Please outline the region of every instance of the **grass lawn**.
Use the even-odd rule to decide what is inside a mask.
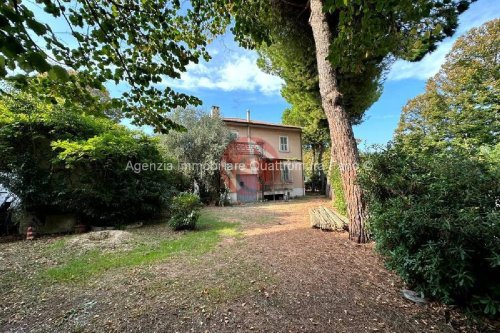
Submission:
[[[234,223],[222,222],[207,214],[202,214],[197,225],[197,230],[193,231],[182,232],[181,236],[165,238],[149,235],[136,238],[132,250],[105,253],[101,250],[92,250],[79,256],[67,251],[64,238],[49,246],[49,255],[56,258],[65,258],[56,266],[40,271],[40,278],[48,279],[50,283],[69,281],[81,281],[86,280],[92,275],[98,274],[111,269],[148,264],[164,260],[176,255],[191,256],[201,255],[213,249],[220,241],[222,236],[234,237],[240,234],[237,230],[238,224]]]

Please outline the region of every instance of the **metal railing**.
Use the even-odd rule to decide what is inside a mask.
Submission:
[[[229,151],[234,154],[243,155],[257,155],[262,156],[264,153],[263,145],[261,144],[256,143],[236,142],[232,142],[229,146]]]

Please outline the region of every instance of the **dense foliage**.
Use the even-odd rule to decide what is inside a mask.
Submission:
[[[291,107],[286,112],[285,118],[294,119],[293,124],[306,126],[305,135],[324,135],[328,138],[326,118],[322,109],[314,41],[311,28],[309,23],[310,11],[308,1],[244,1],[237,1],[231,9],[236,21],[233,30],[237,38],[243,46],[257,49],[260,56],[258,64],[267,72],[280,76],[285,82],[282,92],[283,97],[290,103]],[[338,80],[343,96],[343,103],[354,124],[361,122],[363,114],[379,97],[381,87],[379,79],[386,65],[379,65],[381,58],[376,58],[379,62],[363,59],[363,66],[352,69],[347,66],[339,71]],[[360,4],[353,2],[345,4],[326,2],[331,10],[345,11],[349,8],[356,8]],[[331,19],[333,23],[346,24],[338,21],[338,14],[332,14]],[[314,126],[322,131],[314,132]],[[332,24],[332,29],[337,29],[336,24]],[[349,40],[350,45],[357,40]],[[338,51],[332,49],[332,53]],[[348,54],[347,59],[352,56]]]
[[[426,92],[408,103],[402,115],[398,131],[393,143],[383,149],[368,155],[360,179],[369,199],[370,226],[377,242],[377,248],[385,256],[387,265],[398,273],[410,286],[442,301],[481,310],[490,315],[500,313],[500,182],[500,144],[498,138],[498,110],[499,66],[489,62],[499,39],[498,19],[468,33],[457,41],[439,73],[429,81]]]
[[[409,101],[403,110],[402,116],[396,134],[408,149],[424,150],[430,153],[452,148],[470,151],[478,150],[483,145],[493,145],[497,143],[500,135],[500,125],[498,115],[500,111],[500,61],[499,57],[500,33],[500,19],[496,19],[474,29],[457,40],[438,74],[429,80],[424,93]]]
[[[195,97],[174,91],[170,86],[158,84],[168,78],[178,78],[190,62],[196,63],[201,58],[210,59],[206,47],[212,36],[223,32],[229,20],[228,14],[219,7],[221,1],[204,1],[194,0],[182,3],[177,0],[141,0],[119,1],[89,0],[37,0],[36,2],[24,1],[1,1],[0,6],[0,78],[6,78],[20,85],[25,85],[27,77],[34,73],[45,73],[61,83],[74,83],[74,79],[68,75],[67,68],[81,72],[79,79],[86,86],[95,86],[105,82],[124,83],[128,90],[118,101],[121,109],[139,124],[151,124],[159,131],[164,131],[174,126],[163,114],[178,106],[197,105],[202,102]],[[53,31],[51,26],[56,26],[64,32]]]
[[[81,113],[79,109],[64,108],[62,98],[58,104],[47,103],[24,93],[12,92],[10,97],[5,95],[0,101],[0,150],[2,154],[0,161],[0,183],[20,198],[24,209],[38,216],[42,222],[46,216],[51,214],[68,213],[76,214],[81,222],[95,225],[126,224],[140,218],[147,218],[160,213],[170,196],[179,177],[172,172],[160,171],[147,171],[137,172],[136,163],[156,164],[164,161],[157,147],[157,142],[143,134],[133,132],[103,116]]]
[[[351,118],[353,124],[359,123],[364,113],[378,98],[381,92],[380,82],[386,69],[394,59],[399,58],[414,61],[422,59],[425,54],[435,49],[438,42],[453,34],[458,24],[458,15],[468,8],[470,1],[402,0],[356,0],[352,1],[326,0],[324,6],[332,36],[330,52],[330,60],[335,70],[336,78],[342,98],[342,104]],[[316,113],[321,115],[321,97],[319,93],[318,76],[314,39],[310,23],[310,1],[304,0],[278,1],[235,1],[230,8],[236,22],[232,29],[238,41],[245,47],[257,49],[260,55],[260,67],[283,78],[286,84],[283,89],[282,94],[292,106],[289,113],[303,113],[303,118],[311,117]]]
[[[401,146],[397,145],[371,155],[368,159],[369,166],[361,176],[361,183],[369,194],[370,214],[370,227],[375,235],[378,250],[385,256],[388,267],[396,271],[410,286],[447,303],[483,305],[485,313],[494,314],[500,310],[500,213],[497,204],[500,194],[500,163],[498,159],[498,145],[495,159],[484,157],[471,159],[454,151],[431,155],[411,155]]]
[[[202,205],[198,196],[194,194],[188,193],[182,193],[177,196],[173,198],[170,207],[172,216],[169,221],[169,225],[175,230],[191,230],[195,229],[197,221],[199,217],[199,211]]]
[[[211,203],[219,201],[221,195],[224,190],[221,183],[221,171],[219,167],[221,158],[228,145],[230,138],[229,129],[225,126],[220,117],[213,117],[202,111],[194,109],[176,109],[171,116],[172,121],[185,127],[186,131],[174,132],[160,136],[161,143],[161,147],[167,157],[173,158],[178,161],[180,170],[193,186],[193,190],[197,190],[203,202]]]

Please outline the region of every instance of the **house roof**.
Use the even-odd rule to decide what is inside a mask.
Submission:
[[[249,124],[254,126],[263,127],[268,127],[281,128],[293,130],[301,130],[301,127],[297,126],[278,124],[260,121],[256,121],[252,120],[248,121],[246,119],[238,118],[222,118],[223,122],[241,125],[247,125]]]

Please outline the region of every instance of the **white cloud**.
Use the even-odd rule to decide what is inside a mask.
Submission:
[[[205,89],[229,91],[243,90],[250,91],[257,91],[269,95],[279,93],[283,83],[282,79],[278,77],[264,73],[256,66],[256,56],[249,54],[240,54],[229,57],[219,65],[215,65],[211,63],[190,64],[185,73],[182,73],[181,78],[176,80],[169,79],[164,81],[164,84],[172,87],[189,90]]]
[[[441,66],[444,62],[447,54],[450,51],[455,40],[473,27],[477,27],[497,17],[500,10],[500,3],[496,0],[481,0],[472,4],[470,8],[459,17],[459,26],[455,35],[451,38],[447,39],[438,46],[437,50],[427,55],[419,62],[412,63],[407,61],[399,60],[394,63],[387,77],[388,81],[396,81],[406,79],[418,79],[425,80],[431,77],[438,72]]]
[[[431,77],[437,73],[444,62],[447,54],[450,50],[453,44],[453,40],[448,40],[440,45],[436,51],[426,55],[420,62],[410,62],[402,60],[397,60],[392,66],[391,70],[387,76],[387,80],[394,81],[413,78],[414,79],[418,79],[425,80]]]

